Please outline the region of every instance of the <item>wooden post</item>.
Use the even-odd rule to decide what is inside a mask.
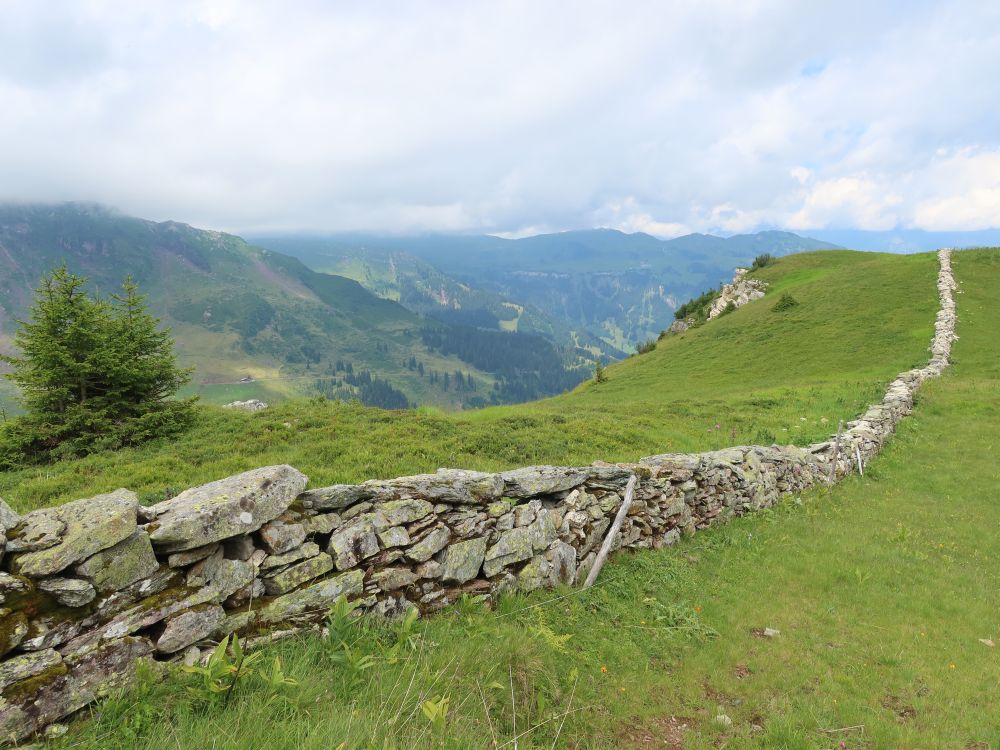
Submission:
[[[863,465],[862,458],[860,452],[860,447],[856,444],[855,446],[857,462],[858,464],[859,474],[864,477]]]
[[[833,459],[832,461],[829,478],[829,483],[834,483],[836,479],[836,473],[837,463],[839,459],[839,454],[841,437],[843,425],[843,420],[841,419],[838,424],[838,429],[835,442]]]
[[[638,477],[632,475],[628,482],[622,504],[617,513],[613,523],[589,572],[583,587],[585,589],[591,587],[596,580],[630,507]]]

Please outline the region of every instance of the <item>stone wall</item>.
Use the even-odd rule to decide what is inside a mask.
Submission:
[[[392,617],[412,607],[431,614],[465,595],[488,598],[499,592],[579,583],[585,578],[633,474],[638,480],[635,499],[613,548],[661,548],[721,520],[773,505],[780,496],[845,476],[876,454],[911,407],[921,381],[939,374],[947,364],[956,321],[949,252],[940,251],[940,304],[929,364],[896,377],[883,398],[845,428],[836,457],[833,441],[807,446],[742,446],[704,453],[657,455],[629,464],[570,467],[536,466],[496,474],[444,469],[432,474],[306,490],[307,477],[288,465],[261,468],[192,489],[151,507],[139,506],[136,495],[126,489],[19,516],[0,501],[4,548],[0,578],[0,738],[16,741],[81,708],[130,676],[140,661],[200,660],[210,644],[234,632],[254,643],[315,626],[341,594],[371,613]]]

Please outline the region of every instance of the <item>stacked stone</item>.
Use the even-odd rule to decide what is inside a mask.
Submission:
[[[712,320],[722,314],[731,303],[738,308],[754,300],[764,297],[767,284],[761,280],[745,277],[749,269],[737,268],[732,283],[724,284],[719,295],[713,302],[708,315],[708,320]]]
[[[272,639],[319,623],[339,596],[349,597],[362,610],[391,618],[415,607],[424,614],[437,611],[464,595],[487,599],[501,592],[583,582],[620,506],[630,477],[638,479],[633,501],[612,549],[660,548],[720,521],[773,505],[781,497],[827,481],[837,447],[829,441],[811,446],[742,446],[704,453],[655,455],[632,464],[568,467],[534,466],[496,474],[447,469],[431,474],[306,490],[307,478],[291,466],[266,467],[198,487],[150,507],[140,506],[134,493],[124,489],[19,516],[0,500],[0,739],[19,741],[91,702],[110,687],[130,679],[139,661],[200,660],[210,645],[235,632],[245,639]],[[854,472],[856,457],[873,457],[912,407],[914,392],[924,380],[942,373],[954,339],[955,311],[949,253],[942,250],[938,284],[941,301],[929,365],[899,375],[882,398],[841,434],[835,478]]]

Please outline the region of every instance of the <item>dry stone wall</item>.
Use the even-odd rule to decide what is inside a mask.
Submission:
[[[837,452],[833,441],[807,446],[742,446],[704,453],[654,455],[631,464],[566,467],[535,466],[494,474],[444,468],[433,474],[309,489],[304,474],[288,465],[261,468],[191,489],[151,507],[140,506],[134,493],[124,489],[19,516],[0,501],[3,552],[0,591],[0,739],[18,741],[77,710],[131,677],[139,661],[201,660],[207,646],[234,632],[252,642],[277,638],[321,621],[337,598],[344,595],[369,612],[392,617],[412,607],[431,614],[465,595],[488,598],[500,592],[583,582],[633,476],[638,478],[635,498],[613,548],[661,548],[724,519],[773,505],[780,496],[841,478],[875,455],[913,405],[913,394],[924,380],[940,374],[947,364],[956,321],[949,253],[941,250],[938,284],[941,304],[928,365],[897,376],[882,400],[846,427]]]

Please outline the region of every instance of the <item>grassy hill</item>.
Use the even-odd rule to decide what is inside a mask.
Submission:
[[[699,233],[664,241],[642,233],[627,234],[616,230],[598,229],[539,235],[513,240],[490,236],[458,236],[438,235],[393,237],[362,235],[339,235],[325,238],[292,235],[256,237],[257,243],[299,257],[316,269],[337,268],[382,294],[402,294],[409,289],[439,290],[443,273],[455,284],[463,284],[479,292],[492,292],[534,311],[541,320],[527,320],[528,325],[551,326],[552,319],[574,333],[584,347],[594,337],[617,350],[632,351],[636,344],[655,336],[672,322],[674,311],[679,303],[731,278],[733,267],[748,264],[758,254],[782,255],[806,250],[834,248],[828,243],[786,232],[769,231],[723,238]],[[407,262],[404,278],[386,288],[386,280],[400,273],[383,259],[394,254],[422,260],[432,268]],[[490,310],[488,302],[463,295],[474,308]]]
[[[959,283],[959,327],[952,368],[921,391],[915,413],[863,477],[794,497],[778,507],[699,534],[673,549],[617,557],[591,591],[566,590],[505,599],[491,612],[469,602],[417,626],[413,648],[392,652],[398,633],[372,622],[356,625],[354,651],[373,658],[377,667],[363,670],[331,659],[317,637],[270,646],[266,663],[277,655],[295,684],[274,690],[247,680],[228,705],[191,696],[189,677],[154,678],[101,705],[56,748],[296,748],[511,747],[534,748],[988,748],[1000,745],[995,706],[1000,654],[983,640],[1000,641],[996,530],[997,442],[1000,431],[999,313],[992,298],[1000,276],[1000,250],[957,253],[952,260]],[[200,426],[180,442],[3,476],[0,492],[21,509],[124,484],[152,494],[269,461],[286,459],[312,474],[315,484],[452,465],[498,467],[540,460],[575,462],[742,442],[748,430],[775,430],[798,443],[826,433],[833,419],[853,414],[895,373],[925,359],[935,308],[935,259],[835,252],[792,256],[761,272],[774,284],[770,295],[717,321],[662,342],[656,351],[609,368],[609,382],[536,404],[477,412],[472,420],[425,412],[389,413],[356,407],[295,404],[251,417],[204,409]],[[443,729],[436,729],[419,706],[443,696],[451,703]],[[770,311],[782,290],[800,300],[793,317]],[[781,631],[774,639],[758,636],[767,627]]]
[[[390,406],[395,401],[460,407],[472,394],[432,379],[430,373],[471,376],[476,392],[489,401],[502,372],[481,370],[475,364],[424,345],[420,330],[432,323],[393,301],[375,296],[354,280],[313,271],[294,258],[251,245],[236,236],[193,228],[176,222],[157,223],[124,216],[99,206],[65,204],[61,205],[0,205],[0,349],[9,346],[16,319],[24,316],[41,275],[64,261],[73,272],[89,277],[95,290],[107,294],[116,290],[127,272],[136,279],[155,313],[173,329],[182,364],[196,366],[195,383],[190,389],[214,404],[255,397],[269,399],[320,392],[333,396]],[[544,345],[521,335],[505,342],[535,348]],[[368,370],[379,383],[350,382]],[[551,393],[563,389],[561,382],[534,392]],[[554,346],[545,344],[558,364],[563,358]],[[244,376],[253,376],[255,383],[239,383]],[[510,400],[501,389],[496,401]]]
[[[684,334],[664,338],[654,351],[609,367],[607,383],[585,383],[568,394],[528,404],[451,414],[429,409],[398,413],[328,402],[289,402],[258,415],[240,415],[203,408],[196,426],[187,436],[109,455],[96,456],[62,467],[27,470],[0,478],[0,493],[25,506],[68,498],[84,491],[127,486],[153,497],[175,489],[269,463],[288,462],[303,470],[317,485],[430,471],[442,466],[495,470],[531,463],[581,464],[597,460],[630,460],[655,453],[706,449],[744,443],[804,443],[825,438],[841,418],[850,419],[880,394],[887,382],[898,372],[925,361],[936,307],[936,258],[931,254],[902,256],[826,251],[785,257],[759,273],[773,283],[772,292],[762,300]],[[784,314],[772,312],[776,294],[789,291],[802,303]]]

